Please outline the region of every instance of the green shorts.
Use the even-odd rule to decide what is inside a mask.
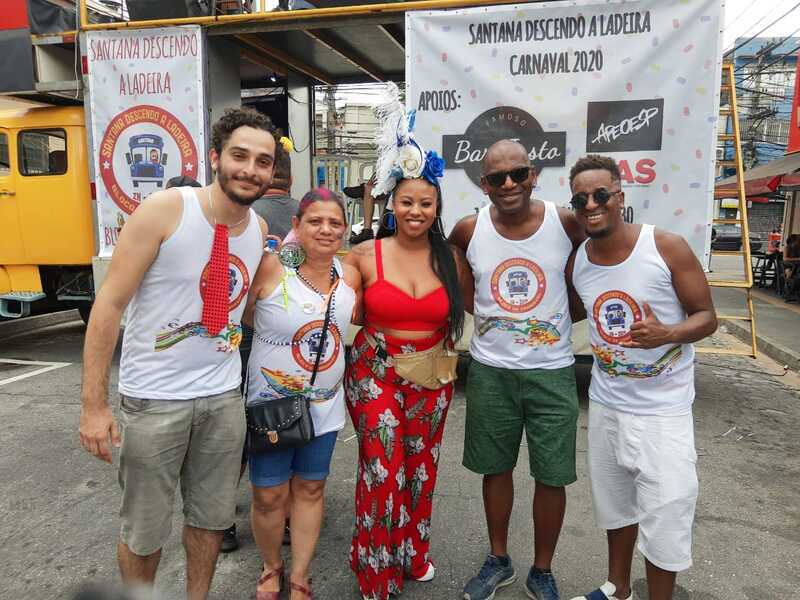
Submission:
[[[560,487],[576,481],[575,453],[578,410],[577,392],[573,366],[550,370],[540,369],[519,370],[491,367],[473,360],[470,365],[466,388],[467,405],[463,465],[477,474],[496,474],[512,470],[516,464],[524,426],[526,434],[531,475],[536,480],[549,486]]]

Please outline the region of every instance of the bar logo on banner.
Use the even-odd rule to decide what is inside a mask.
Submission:
[[[587,112],[587,129],[586,148],[589,153],[661,150],[664,106],[664,99],[596,102],[589,102]]]
[[[529,152],[529,158],[539,172],[543,167],[564,166],[566,154],[566,131],[545,131],[537,119],[521,108],[510,106],[502,106],[487,110],[474,119],[462,135],[444,135],[442,141],[442,153],[448,169],[463,169],[469,178],[476,186],[480,186],[481,166],[485,155],[491,145],[502,139],[512,139],[520,142]]]

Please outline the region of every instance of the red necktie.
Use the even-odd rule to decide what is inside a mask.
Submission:
[[[228,226],[221,224],[216,224],[209,263],[209,272],[203,300],[202,323],[211,335],[216,335],[228,324],[229,302],[229,271]]]

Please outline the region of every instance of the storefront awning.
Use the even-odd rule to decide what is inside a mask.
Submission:
[[[788,191],[800,189],[800,152],[796,152],[744,172],[745,194],[747,198],[769,195],[777,191]],[[735,175],[715,182],[715,197],[724,197],[723,193],[730,192],[731,196],[736,196],[737,177]]]

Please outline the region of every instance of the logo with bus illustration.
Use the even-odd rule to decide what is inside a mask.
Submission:
[[[106,193],[125,215],[130,215],[149,194],[163,188],[169,179],[176,176],[186,176],[200,181],[203,176],[203,165],[197,150],[193,136],[184,124],[172,114],[160,107],[149,105],[139,105],[119,113],[110,119],[99,144],[98,161],[95,166],[99,181],[103,184],[98,190],[98,194]]]
[[[637,302],[629,295],[622,291],[612,290],[604,293],[597,297],[593,306],[593,317],[597,331],[601,338],[610,344],[616,344],[630,340],[630,328],[633,323],[642,320],[642,312]]]
[[[534,308],[541,302],[546,290],[546,279],[543,271],[535,262],[524,258],[512,258],[501,263],[493,272],[490,283],[492,296],[497,304],[506,311],[514,313],[528,312]]]
[[[157,188],[162,188],[164,184],[164,167],[167,163],[168,157],[167,153],[163,152],[164,142],[162,137],[157,135],[134,135],[129,140],[129,150],[126,154],[126,160],[130,167],[130,176],[133,187],[137,188],[144,183],[154,184]]]
[[[325,344],[321,346],[322,328],[324,324],[324,320],[316,320],[306,324],[297,331],[293,337],[292,344],[292,352],[295,362],[306,371],[313,371],[317,353],[321,352],[320,362],[318,372],[325,371],[334,365],[339,355],[341,348],[341,337],[338,329],[333,323],[329,324]]]
[[[237,308],[245,298],[249,289],[250,281],[248,271],[242,260],[237,256],[233,255],[229,255],[229,312]],[[204,297],[206,287],[208,283],[210,265],[210,261],[203,269],[200,280],[200,296]]]

